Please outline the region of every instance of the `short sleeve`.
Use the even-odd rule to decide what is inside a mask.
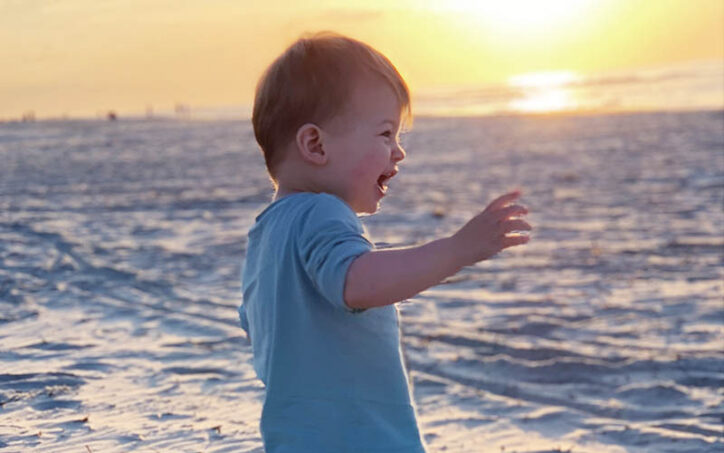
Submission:
[[[355,258],[373,249],[373,245],[364,235],[364,229],[360,221],[351,209],[341,200],[331,195],[320,194],[302,224],[299,247],[302,264],[311,281],[324,298],[335,306],[348,309],[344,301],[344,287],[348,269]]]

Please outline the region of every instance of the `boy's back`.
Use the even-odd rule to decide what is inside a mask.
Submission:
[[[266,386],[261,428],[267,453],[339,452],[424,452],[407,384],[407,376],[401,360],[397,311],[394,304],[363,311],[349,309],[344,302],[344,285],[349,266],[355,258],[373,249],[358,218],[345,202],[330,194],[299,193],[278,199],[261,213],[250,232],[243,275],[243,303],[240,309],[242,326],[248,333],[253,346],[255,370]]]

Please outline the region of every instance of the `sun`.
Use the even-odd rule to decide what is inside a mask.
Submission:
[[[508,79],[508,85],[520,92],[520,96],[510,101],[509,106],[514,111],[533,113],[546,113],[568,111],[578,107],[575,97],[571,93],[570,86],[580,80],[580,76],[571,71],[548,71],[523,74],[513,76]]]

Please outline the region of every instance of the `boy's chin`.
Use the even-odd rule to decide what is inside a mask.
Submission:
[[[357,214],[365,215],[369,215],[374,214],[380,209],[380,203],[379,201],[375,203],[373,204],[375,205],[362,206],[355,209],[354,209]]]

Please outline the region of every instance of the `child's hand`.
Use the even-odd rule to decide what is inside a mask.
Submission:
[[[463,267],[490,257],[505,248],[529,242],[527,235],[508,235],[514,231],[531,231],[531,226],[519,217],[528,213],[525,207],[511,203],[520,196],[520,192],[515,191],[496,199],[483,212],[472,219],[454,235],[436,240],[420,246],[396,249],[374,250],[363,254],[356,258],[349,267],[344,289],[345,304],[350,308],[369,308],[392,304],[412,297],[457,272]]]
[[[530,237],[526,235],[507,235],[514,231],[528,231],[533,228],[525,221],[517,217],[527,214],[528,210],[524,206],[511,203],[520,197],[520,191],[515,190],[500,197],[490,203],[484,211],[473,218],[455,234],[451,238],[457,252],[463,261],[464,265],[470,265],[482,260],[489,258],[506,248],[527,243]]]

